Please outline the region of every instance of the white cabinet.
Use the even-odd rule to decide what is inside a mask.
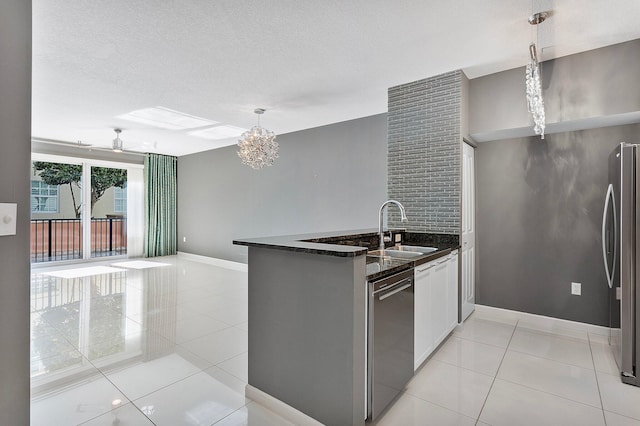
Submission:
[[[434,350],[448,334],[447,324],[448,318],[447,319],[448,303],[449,305],[447,287],[448,283],[447,270],[448,256],[434,261],[436,264],[433,269],[432,279],[430,283],[432,290],[432,295],[429,314],[431,323],[432,335],[434,340],[433,345]]]
[[[457,324],[458,295],[458,284],[457,251],[449,255],[419,266],[415,267],[414,298],[414,369],[418,368],[428,357],[439,344],[444,340]]]
[[[433,350],[433,340],[430,322],[430,306],[432,298],[430,285],[432,273],[432,269],[436,264],[432,262],[415,267],[414,294],[414,370],[417,369]]]
[[[454,250],[449,256],[449,259],[447,263],[447,269],[448,283],[447,287],[449,303],[447,305],[448,309],[447,314],[447,328],[451,331],[458,325],[458,310],[459,306],[458,289],[458,250]]]

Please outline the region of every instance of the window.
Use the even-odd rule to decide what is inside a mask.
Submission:
[[[124,188],[114,187],[114,213],[127,213],[127,196],[126,183]]]
[[[41,181],[31,181],[31,211],[38,213],[58,213],[58,200],[59,190],[57,185],[49,185]]]

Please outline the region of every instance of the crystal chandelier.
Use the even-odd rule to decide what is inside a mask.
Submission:
[[[540,135],[544,140],[545,120],[544,101],[542,95],[540,69],[536,46],[535,42],[529,45],[530,61],[526,66],[526,95],[528,110],[532,115],[534,122],[534,133]],[[547,16],[547,12],[541,12],[530,16],[528,20],[531,25],[537,25],[545,20]]]
[[[279,156],[278,152],[279,146],[275,139],[276,137],[274,133],[265,129],[260,126],[260,117],[266,110],[258,107],[253,113],[258,114],[258,125],[243,133],[238,143],[239,150],[237,152],[243,164],[247,165],[257,170],[261,169],[265,166],[271,166]]]

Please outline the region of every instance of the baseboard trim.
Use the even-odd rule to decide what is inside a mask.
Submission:
[[[484,314],[506,319],[513,319],[525,322],[542,330],[547,330],[552,331],[555,329],[560,329],[569,330],[577,332],[582,332],[608,336],[610,331],[608,327],[573,321],[534,314],[477,304],[475,306],[476,313],[480,316]]]
[[[197,261],[203,263],[209,264],[225,268],[244,272],[248,272],[248,265],[243,263],[226,260],[212,257],[205,256],[182,252],[178,251],[177,253],[179,257],[189,260]]]
[[[245,386],[245,396],[250,399],[270,410],[287,420],[297,425],[306,426],[323,426],[323,424],[276,398],[248,384]]]

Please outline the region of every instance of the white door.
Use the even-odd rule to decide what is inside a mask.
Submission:
[[[461,244],[461,293],[460,322],[464,321],[473,311],[475,307],[475,149],[467,143],[463,143],[462,176],[462,215]]]

